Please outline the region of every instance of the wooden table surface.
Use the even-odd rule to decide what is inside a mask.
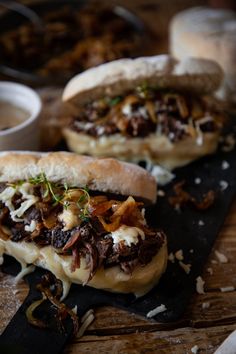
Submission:
[[[95,310],[95,320],[90,326],[83,337],[77,340],[76,338],[67,346],[65,353],[69,354],[90,353],[122,353],[126,354],[147,353],[191,353],[191,349],[194,345],[198,345],[200,353],[213,353],[220,344],[236,327],[236,291],[221,293],[220,287],[236,286],[236,199],[230,211],[209,258],[202,276],[205,282],[205,295],[194,294],[191,301],[184,315],[178,322],[165,324],[160,323],[117,309],[109,307],[103,307]],[[167,28],[168,20],[174,12],[187,6],[204,3],[204,1],[175,1],[175,5],[167,8],[164,1],[152,1],[138,0],[134,2],[126,0],[118,2],[127,5],[136,11],[147,23],[151,24],[152,29],[157,33],[161,31],[162,37],[168,34]],[[15,286],[13,277],[0,273],[0,332],[2,332],[26,296],[28,289],[24,281]],[[228,259],[227,263],[219,263],[216,258],[215,250],[222,252]],[[202,308],[203,302],[209,302],[211,307],[204,309]],[[162,43],[162,48],[168,49],[166,38]],[[206,270],[212,268],[212,275]]]

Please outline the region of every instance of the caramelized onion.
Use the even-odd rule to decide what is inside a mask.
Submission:
[[[155,112],[155,108],[154,103],[153,101],[146,101],[145,106],[153,123],[155,123],[156,125],[157,121],[157,116]]]
[[[40,306],[46,299],[47,298],[43,295],[44,296],[40,299],[35,301],[27,308],[26,312],[26,316],[29,323],[35,326],[40,328],[44,328],[48,327],[46,323],[43,321],[35,317],[34,317],[33,313],[39,305]]]
[[[197,201],[195,197],[191,196],[188,192],[183,189],[184,184],[185,186],[185,181],[182,181],[175,184],[174,187],[175,196],[169,197],[168,202],[174,207],[181,207],[187,204],[193,205],[196,209],[201,210],[205,210],[207,209],[214,203],[215,199],[215,195],[214,191],[210,190],[205,194],[203,196],[201,201]]]

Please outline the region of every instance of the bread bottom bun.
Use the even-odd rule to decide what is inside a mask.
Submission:
[[[119,159],[133,162],[137,162],[141,160],[148,160],[155,164],[157,163],[170,170],[179,167],[186,165],[192,161],[208,154],[214,153],[217,149],[219,136],[219,132],[203,133],[199,138],[203,141],[198,142],[197,138],[187,137],[177,142],[173,143],[165,136],[157,136],[153,134],[143,138],[127,138],[119,134],[110,135],[97,138],[87,135],[83,133],[79,133],[66,127],[63,132],[65,138],[68,146],[71,151],[81,154],[87,154],[98,157],[115,157]]]
[[[131,274],[126,274],[120,270],[119,266],[115,266],[110,268],[99,268],[91,280],[87,283],[89,275],[89,270],[86,266],[85,260],[82,257],[80,268],[77,268],[73,273],[71,270],[72,257],[61,255],[55,252],[53,248],[50,246],[39,248],[36,244],[23,241],[21,242],[14,242],[10,240],[6,240],[0,239],[0,256],[4,253],[14,257],[23,267],[29,264],[34,264],[50,271],[59,279],[63,282],[64,288],[64,297],[70,283],[85,284],[98,289],[108,290],[112,292],[133,293],[137,296],[143,296],[157,284],[161,276],[165,271],[167,263],[167,246],[166,239],[156,256],[145,266],[137,266]]]

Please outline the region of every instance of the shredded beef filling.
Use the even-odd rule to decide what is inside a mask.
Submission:
[[[216,110],[210,109],[204,99],[193,96],[188,93],[173,93],[147,88],[138,87],[136,91],[128,93],[126,96],[111,98],[106,97],[102,99],[88,103],[81,109],[79,114],[71,120],[70,128],[78,132],[82,132],[94,137],[107,136],[118,133],[128,137],[144,137],[154,133],[167,136],[169,140],[173,142],[178,141],[187,136],[195,136],[200,132],[213,132],[218,129],[219,123],[219,114]]]
[[[90,280],[100,266],[108,267],[119,265],[122,270],[127,273],[131,273],[137,264],[145,265],[151,261],[163,244],[165,237],[161,231],[154,231],[148,228],[140,219],[142,214],[140,210],[141,203],[135,202],[133,198],[129,197],[126,201],[121,201],[110,199],[106,196],[102,195],[89,196],[89,205],[85,204],[85,198],[89,195],[82,190],[71,189],[68,195],[70,196],[69,200],[79,193],[79,198],[76,202],[76,207],[83,205],[82,216],[83,216],[78,224],[67,230],[64,229],[64,224],[58,220],[58,215],[62,213],[63,209],[59,196],[53,192],[54,197],[58,198],[57,203],[53,202],[44,189],[34,185],[34,195],[38,196],[37,203],[31,206],[23,215],[23,221],[14,221],[11,216],[11,212],[3,202],[0,202],[0,227],[2,226],[10,230],[8,238],[15,242],[19,242],[23,240],[27,242],[33,242],[42,247],[50,245],[59,253],[72,256],[72,271],[80,266],[80,256],[85,257],[90,271]],[[139,235],[136,244],[127,245],[124,240],[115,244],[108,229],[115,230],[122,224],[132,227],[135,226],[142,229],[145,234],[145,238]],[[12,199],[13,204],[15,209],[19,208],[24,199],[20,193],[16,193]],[[7,186],[6,184],[0,184],[0,194]],[[35,223],[33,230],[29,230],[31,223]],[[66,209],[73,205],[66,204]],[[122,207],[124,215],[120,214]],[[57,193],[60,188],[56,187]]]

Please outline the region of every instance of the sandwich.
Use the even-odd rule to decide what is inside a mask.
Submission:
[[[72,78],[65,87],[63,94],[63,101],[73,106],[73,115],[67,120],[63,128],[63,134],[70,150],[75,152],[94,156],[113,157],[133,162],[138,162],[144,160],[155,164],[159,164],[169,169],[182,166],[202,156],[212,153],[216,150],[222,125],[222,115],[206,96],[210,96],[218,87],[223,77],[222,71],[218,64],[209,60],[190,58],[183,61],[178,61],[166,55],[132,59],[120,59],[88,70]]]
[[[166,268],[167,260],[167,247],[166,236],[162,231],[151,228],[145,218],[145,205],[156,202],[156,183],[152,176],[145,170],[138,166],[108,158],[103,159],[88,157],[66,152],[40,153],[14,152],[2,152],[0,156],[0,256],[7,254],[14,257],[22,266],[24,274],[34,265],[47,269],[63,282],[65,296],[71,283],[86,284],[93,287],[113,292],[130,293],[141,296],[148,292],[159,280]]]

